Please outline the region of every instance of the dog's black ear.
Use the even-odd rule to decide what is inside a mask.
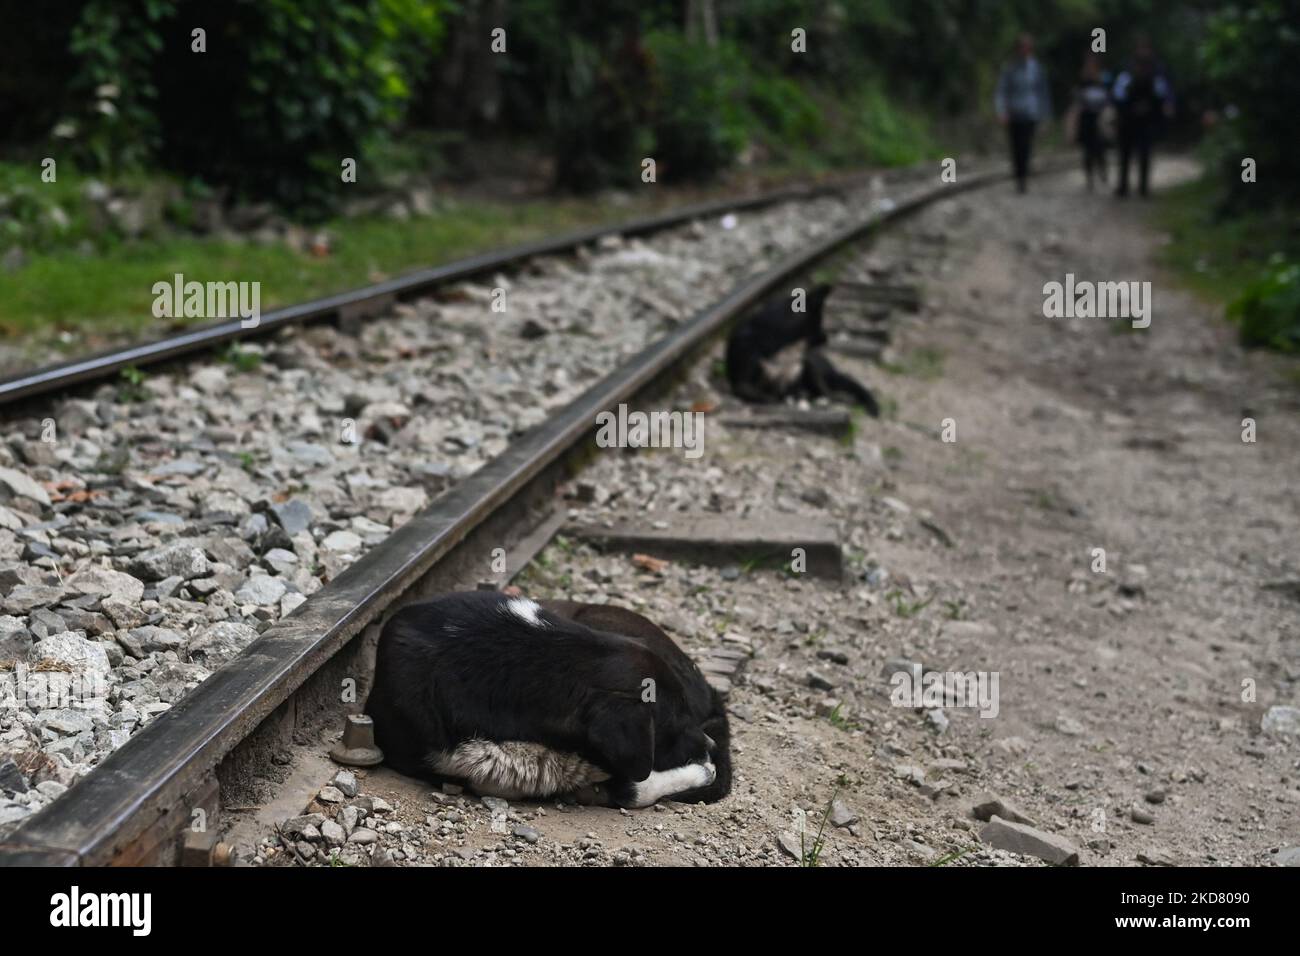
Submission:
[[[633,699],[613,701],[599,708],[593,713],[588,729],[588,738],[604,769],[615,775],[631,781],[642,781],[653,771],[655,740],[652,704]]]

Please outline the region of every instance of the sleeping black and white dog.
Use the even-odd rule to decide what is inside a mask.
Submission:
[[[365,707],[375,724],[376,741],[390,767],[412,776],[460,781],[476,793],[509,799],[548,798],[599,784],[614,806],[646,807],[665,797],[684,802],[712,802],[727,796],[731,782],[729,728],[721,699],[687,655],[665,633],[644,617],[616,606],[534,601],[489,590],[450,594],[403,608],[387,622],[378,643],[375,679]]]

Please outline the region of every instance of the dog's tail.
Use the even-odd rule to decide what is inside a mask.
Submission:
[[[841,372],[833,365],[828,357],[818,350],[809,350],[804,357],[801,386],[816,395],[831,396],[835,394],[848,395],[854,403],[859,405],[872,417],[878,418],[880,414],[880,407],[872,392],[854,378]]]

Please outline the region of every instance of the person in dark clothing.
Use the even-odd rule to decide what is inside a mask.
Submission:
[[[1109,135],[1106,127],[1110,109],[1110,97],[1106,86],[1102,79],[1099,57],[1091,53],[1084,62],[1079,84],[1075,91],[1074,111],[1075,125],[1075,138],[1082,150],[1084,170],[1089,193],[1093,190],[1094,172],[1104,185],[1107,179],[1106,160],[1106,151]]]
[[[1033,39],[1027,34],[1021,34],[1017,41],[1016,56],[1001,72],[995,91],[995,110],[1000,123],[1008,128],[1014,173],[1019,191],[1024,193],[1029,172],[1034,133],[1038,123],[1050,119],[1051,107],[1046,72],[1033,54]]]
[[[1013,169],[1018,191],[1022,193],[1026,191],[1034,135],[1037,121],[1020,119],[1012,119],[1007,123],[1012,157]]]
[[[1141,40],[1137,46],[1132,65],[1117,78],[1112,93],[1118,111],[1119,179],[1116,196],[1127,197],[1129,190],[1129,167],[1131,158],[1136,158],[1138,170],[1138,192],[1143,197],[1148,195],[1152,145],[1161,121],[1173,113],[1173,97],[1168,81],[1158,68],[1154,52],[1149,41]]]

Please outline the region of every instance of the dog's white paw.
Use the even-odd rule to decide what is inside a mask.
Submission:
[[[716,778],[716,769],[712,762],[701,764],[690,764],[664,771],[654,771],[645,780],[633,783],[634,795],[633,806],[640,808],[650,806],[659,800],[683,792],[710,785]]]
[[[700,782],[693,784],[691,788],[708,786],[714,782],[716,778],[716,766],[711,762],[707,762],[703,764],[694,764],[689,766],[697,768],[701,777]]]

